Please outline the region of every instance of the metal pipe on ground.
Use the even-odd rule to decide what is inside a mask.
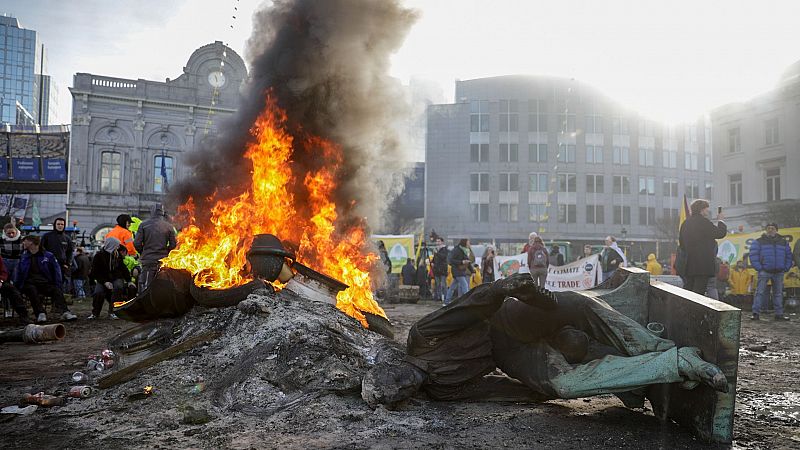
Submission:
[[[51,341],[57,341],[63,339],[67,333],[65,327],[61,324],[42,325],[28,324],[25,328],[5,331],[0,331],[0,343],[9,342],[24,342],[30,344],[41,343]]]

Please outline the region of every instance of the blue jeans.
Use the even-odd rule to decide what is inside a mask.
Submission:
[[[6,267],[8,274],[8,280],[13,280],[15,277],[15,273],[21,259],[4,259],[3,261]]]
[[[444,301],[446,297],[447,289],[447,275],[436,275],[435,278],[435,294],[434,296],[435,300]]]
[[[772,297],[776,316],[780,316],[784,315],[782,296],[784,277],[784,273],[772,273],[759,271],[758,276],[756,292],[752,308],[753,314],[760,314],[762,308],[766,303],[768,292],[767,282],[772,279]]]
[[[464,295],[469,289],[469,284],[467,276],[457,276],[459,277],[454,277],[453,281],[447,291],[445,299],[445,304],[449,304],[452,300],[454,291],[457,291],[457,297]]]
[[[74,278],[73,281],[75,296],[79,298],[83,298],[86,297],[86,293],[84,288],[85,282],[85,280],[83,279]]]

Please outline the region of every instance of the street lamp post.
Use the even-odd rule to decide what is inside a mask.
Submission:
[[[623,226],[620,231],[621,241],[624,247],[624,240],[627,234],[627,229]],[[623,254],[625,251],[623,246],[623,248]]]

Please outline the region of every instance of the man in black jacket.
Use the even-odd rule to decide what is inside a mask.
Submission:
[[[56,218],[53,224],[54,230],[48,232],[43,235],[41,241],[43,248],[53,254],[57,260],[61,268],[61,272],[67,285],[69,286],[68,278],[71,277],[71,266],[73,261],[74,245],[71,238],[65,231],[66,220],[63,218]]]
[[[97,319],[100,314],[105,301],[109,302],[109,319],[118,319],[113,312],[113,305],[115,301],[125,301],[125,297],[127,284],[131,276],[127,266],[123,263],[127,252],[118,239],[111,237],[107,237],[102,249],[96,253],[92,261],[92,267],[89,277],[97,282],[93,296],[93,307],[92,314],[86,319]]]
[[[432,268],[435,284],[435,292],[434,296],[436,300],[440,300],[444,304],[447,288],[448,262],[449,251],[442,238],[437,238],[436,241],[437,250],[432,261],[433,266]]]
[[[166,257],[172,249],[176,248],[176,234],[173,225],[168,221],[162,204],[155,204],[151,209],[151,217],[140,224],[135,236],[133,244],[140,255],[139,261],[142,267],[142,271],[138,279],[138,293],[143,292],[154,278],[161,264],[160,260]]]
[[[404,285],[411,286],[416,285],[416,270],[413,264],[413,259],[407,258],[406,264],[402,267],[401,272],[402,284]]]
[[[716,277],[715,265],[717,244],[716,239],[724,238],[727,232],[727,226],[723,221],[724,215],[719,212],[716,226],[709,219],[709,202],[703,199],[696,199],[690,205],[691,214],[680,227],[679,237],[680,247],[686,254],[686,263],[685,274],[678,274],[683,276],[685,281],[685,289],[704,295],[710,278]]]

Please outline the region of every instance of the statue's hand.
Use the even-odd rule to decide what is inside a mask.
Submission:
[[[558,303],[554,294],[547,290],[536,285],[532,277],[528,274],[515,274],[511,276],[494,282],[493,288],[506,297],[513,297],[531,306],[549,310],[556,308]]]

